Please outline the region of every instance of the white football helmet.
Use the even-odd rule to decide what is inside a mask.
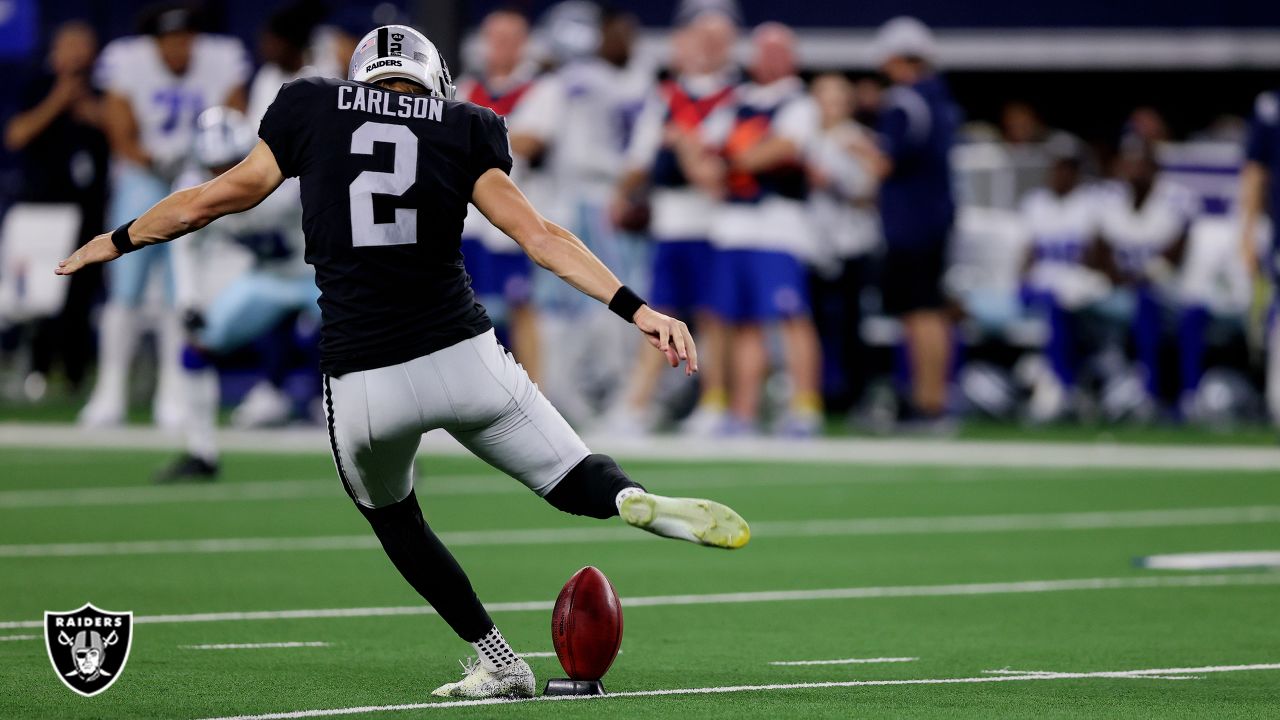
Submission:
[[[257,139],[253,128],[245,116],[235,109],[220,106],[206,109],[197,117],[193,148],[195,159],[199,164],[208,169],[225,168],[240,162],[252,151]]]
[[[361,82],[371,82],[393,78],[403,79],[423,85],[433,97],[453,100],[456,92],[449,70],[438,50],[424,35],[406,25],[386,25],[371,31],[359,42],[352,56],[349,71],[349,80]]]

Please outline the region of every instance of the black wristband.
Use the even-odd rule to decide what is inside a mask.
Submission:
[[[139,249],[139,246],[134,245],[129,235],[129,229],[136,219],[125,223],[115,230],[111,235],[111,240],[116,249],[122,254],[125,254],[133,251]]]
[[[634,322],[634,314],[647,303],[624,284],[615,294],[608,304],[610,310],[629,322]]]

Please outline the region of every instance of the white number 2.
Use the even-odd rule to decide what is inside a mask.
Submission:
[[[352,135],[350,153],[355,154],[372,155],[375,141],[393,145],[393,170],[389,172],[366,170],[360,173],[349,186],[352,243],[354,247],[385,246],[413,244],[417,241],[417,210],[412,208],[395,208],[393,223],[376,223],[374,217],[373,194],[400,196],[416,183],[418,148],[418,138],[407,126],[369,121],[361,125]]]

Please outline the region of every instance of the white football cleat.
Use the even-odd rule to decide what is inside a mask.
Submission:
[[[722,504],[709,500],[693,498],[675,498],[647,493],[638,493],[625,498],[621,503],[620,514],[624,521],[633,526],[661,536],[724,549],[736,549],[745,546],[751,537],[748,524],[737,512]]]
[[[469,660],[462,663],[466,675],[459,681],[443,685],[433,691],[432,696],[474,699],[501,697],[522,698],[533,697],[535,692],[535,677],[529,665],[521,659],[493,673],[484,669],[478,660],[473,662]]]

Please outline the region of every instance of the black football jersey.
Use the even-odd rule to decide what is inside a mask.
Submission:
[[[398,92],[363,83],[309,77],[284,85],[262,120],[258,134],[271,149],[283,174],[300,178],[307,262],[315,268],[322,314],[321,371],[333,376],[405,362],[475,336],[493,327],[483,308],[477,303],[460,252],[460,235],[475,181],[492,167],[509,173],[512,164],[505,125],[492,111],[472,104]]]

